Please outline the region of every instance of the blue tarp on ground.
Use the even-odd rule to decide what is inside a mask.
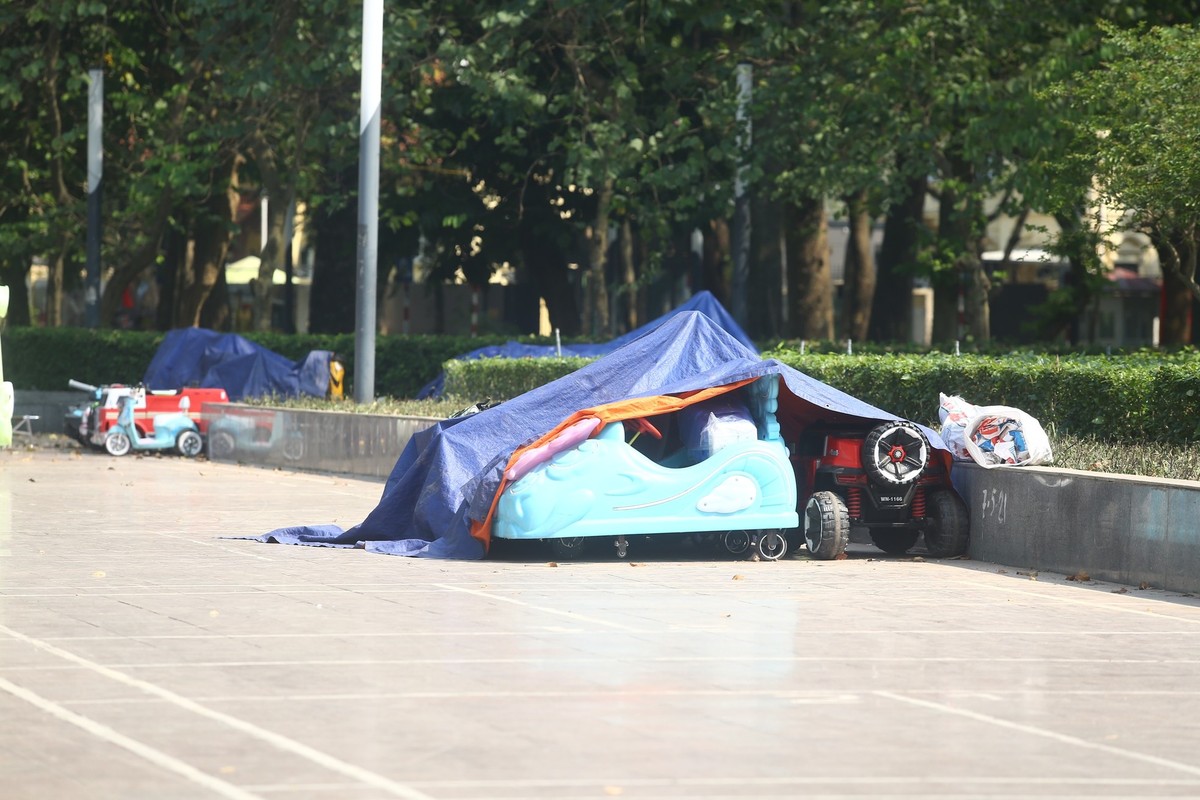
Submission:
[[[502,345],[487,346],[453,357],[458,360],[469,360],[494,357],[509,358],[568,356],[585,357],[599,357],[612,352],[620,347],[641,337],[677,314],[689,311],[701,312],[753,352],[758,352],[753,342],[732,316],[709,291],[701,291],[675,309],[617,338],[605,343],[576,343],[559,347],[548,345],[534,345],[510,341]],[[420,399],[442,396],[445,377],[443,373],[421,389],[417,396]]]
[[[303,359],[295,362],[235,334],[223,334],[200,328],[170,330],[161,343],[143,377],[143,382],[150,390],[172,390],[184,387],[224,388],[232,401],[253,397],[289,397],[305,395],[324,397],[328,391],[330,351],[313,350]]]
[[[385,485],[379,504],[361,524],[347,530],[331,524],[282,528],[256,538],[261,541],[340,547],[362,546],[376,552],[444,558],[478,559],[485,555],[482,544],[470,536],[470,522],[486,518],[509,457],[518,448],[539,438],[578,410],[632,398],[676,394],[725,385],[773,373],[781,376],[778,417],[785,439],[792,440],[797,431],[816,421],[890,421],[896,417],[773,360],[764,360],[706,316],[695,311],[676,314],[655,329],[572,374],[480,413],[442,422],[414,437],[406,446]],[[936,431],[924,429],[932,445],[950,457]]]

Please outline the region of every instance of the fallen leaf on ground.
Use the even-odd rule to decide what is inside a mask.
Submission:
[[[1081,570],[1075,574],[1066,577],[1068,581],[1089,582],[1091,579],[1089,573]]]
[[[557,567],[560,565],[556,562],[551,561],[553,562],[548,562],[547,565],[549,567]]]

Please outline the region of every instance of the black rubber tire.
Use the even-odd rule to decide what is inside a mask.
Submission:
[[[955,491],[948,489],[939,489],[929,493],[927,503],[927,515],[931,524],[925,529],[924,537],[925,547],[931,557],[938,558],[951,558],[959,556],[966,552],[969,541],[969,514],[966,505]]]
[[[737,556],[746,554],[749,550],[751,545],[751,536],[748,530],[732,530],[723,534],[722,539],[722,544],[724,548],[729,554]]]
[[[885,486],[906,486],[918,480],[925,470],[929,457],[929,445],[923,433],[914,423],[902,420],[879,424],[869,432],[864,440],[861,453],[863,468],[873,483]]]
[[[550,547],[553,554],[556,559],[566,561],[578,558],[582,555],[586,546],[586,541],[585,537],[563,537],[559,538],[553,538],[549,540]]]
[[[756,552],[763,561],[775,561],[784,557],[789,551],[787,539],[781,531],[775,530],[765,530],[760,532],[756,544]]]
[[[849,515],[843,499],[834,492],[822,491],[813,494],[806,505],[803,522],[805,542],[811,557],[820,560],[832,560],[840,558],[844,553],[849,541]]]
[[[881,550],[890,555],[902,555],[908,552],[917,542],[920,537],[920,531],[907,529],[893,530],[884,530],[872,529],[869,533],[872,542]]]
[[[189,458],[193,458],[201,454],[204,448],[203,440],[199,433],[193,430],[184,430],[177,435],[176,444],[176,448],[179,453],[185,457]]]
[[[219,460],[232,458],[236,451],[236,441],[234,436],[228,431],[210,432],[208,444],[209,459]]]

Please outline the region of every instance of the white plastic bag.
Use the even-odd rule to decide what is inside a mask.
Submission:
[[[966,446],[966,424],[978,411],[978,407],[966,401],[960,396],[948,396],[943,393],[939,393],[940,404],[939,411],[942,438],[956,460],[968,461],[973,458]]]
[[[1021,410],[1004,406],[986,406],[978,408],[965,424],[965,443],[967,451],[979,465],[989,468],[1005,465],[1026,466],[1052,463],[1053,459],[1051,447],[1043,428],[1037,420]]]

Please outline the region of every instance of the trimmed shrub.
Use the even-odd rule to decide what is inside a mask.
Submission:
[[[444,388],[444,395],[474,402],[489,398],[496,400],[512,398],[571,373],[595,359],[575,357],[558,358],[522,358],[518,359],[494,358],[448,361],[443,365],[446,376]]]

